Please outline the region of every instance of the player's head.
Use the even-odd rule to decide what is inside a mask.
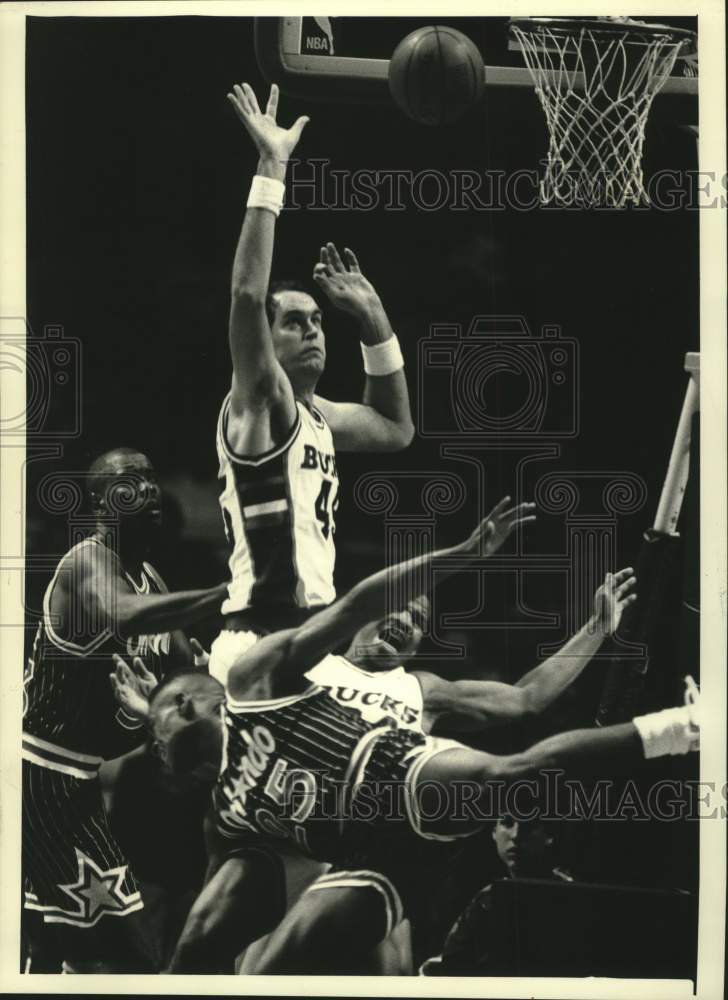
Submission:
[[[542,820],[536,819],[521,820],[509,815],[503,815],[497,820],[492,834],[498,856],[513,877],[521,875],[536,874],[549,868],[550,851],[553,843],[553,838]]]
[[[346,654],[349,659],[366,669],[374,671],[392,669],[399,665],[403,659],[414,654],[418,649],[429,619],[430,607],[429,599],[423,594],[410,601],[402,611],[388,615],[384,619],[370,623],[359,630],[354,637]]]
[[[213,782],[217,776],[222,750],[222,724],[220,709],[224,699],[224,687],[210,675],[199,672],[184,672],[171,675],[156,688],[150,700],[148,722],[155,749],[168,769],[178,775],[192,775]]]
[[[295,393],[307,392],[314,388],[324,369],[326,356],[321,309],[316,300],[304,285],[290,281],[281,281],[270,284],[266,300],[266,310],[272,334],[274,348],[277,358],[290,380]]]
[[[90,466],[86,483],[86,489],[90,509],[102,523],[111,521],[124,526],[124,533],[137,535],[142,540],[148,540],[161,523],[161,493],[151,461],[143,454],[131,448],[121,447],[101,454]]]

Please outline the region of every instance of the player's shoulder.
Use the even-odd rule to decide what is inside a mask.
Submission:
[[[118,569],[118,557],[105,545],[98,539],[90,537],[81,541],[68,550],[58,563],[56,574],[62,577],[70,576],[77,581],[101,569]]]

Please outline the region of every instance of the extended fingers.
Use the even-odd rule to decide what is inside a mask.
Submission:
[[[360,273],[360,266],[357,257],[351,249],[344,247],[344,255],[350,270],[355,272]]]
[[[509,531],[515,527],[526,523],[535,521],[537,519],[535,514],[532,515],[524,516],[509,520],[507,524]]]
[[[346,270],[337,249],[333,243],[329,241],[323,249],[325,249],[327,253],[327,259],[325,262],[331,266],[338,272],[345,272]]]
[[[633,568],[629,566],[618,571],[614,575],[614,579],[617,586],[621,584],[631,576],[634,572]]]
[[[153,673],[147,669],[141,657],[138,656],[133,659],[132,664],[134,672],[140,678],[147,681],[156,679]]]
[[[615,592],[617,597],[620,598],[628,592],[635,585],[636,581],[636,577],[632,576],[618,587],[617,587]]]
[[[501,516],[511,499],[509,495],[500,500],[487,516],[485,519],[486,521],[496,517]]]
[[[272,84],[266,108],[266,114],[270,116],[275,122],[277,112],[279,93],[278,87],[276,84]]]
[[[251,110],[254,113],[260,114],[260,110],[257,98],[251,86],[244,81],[241,85],[245,98],[246,97]]]
[[[503,511],[498,516],[505,519],[513,519],[515,516],[521,518],[536,508],[536,504],[533,502],[523,502],[523,503]]]

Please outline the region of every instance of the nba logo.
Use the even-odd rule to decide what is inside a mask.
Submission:
[[[332,19],[328,17],[304,17],[302,27],[301,54],[334,55],[334,41]]]

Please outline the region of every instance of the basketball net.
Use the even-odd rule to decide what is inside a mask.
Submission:
[[[565,206],[622,208],[628,204],[649,205],[641,167],[645,129],[652,102],[670,74],[691,33],[623,19],[611,19],[582,21],[545,18],[520,18],[511,20],[511,30],[521,49],[547,120],[549,144],[544,175],[540,183],[540,203]]]

